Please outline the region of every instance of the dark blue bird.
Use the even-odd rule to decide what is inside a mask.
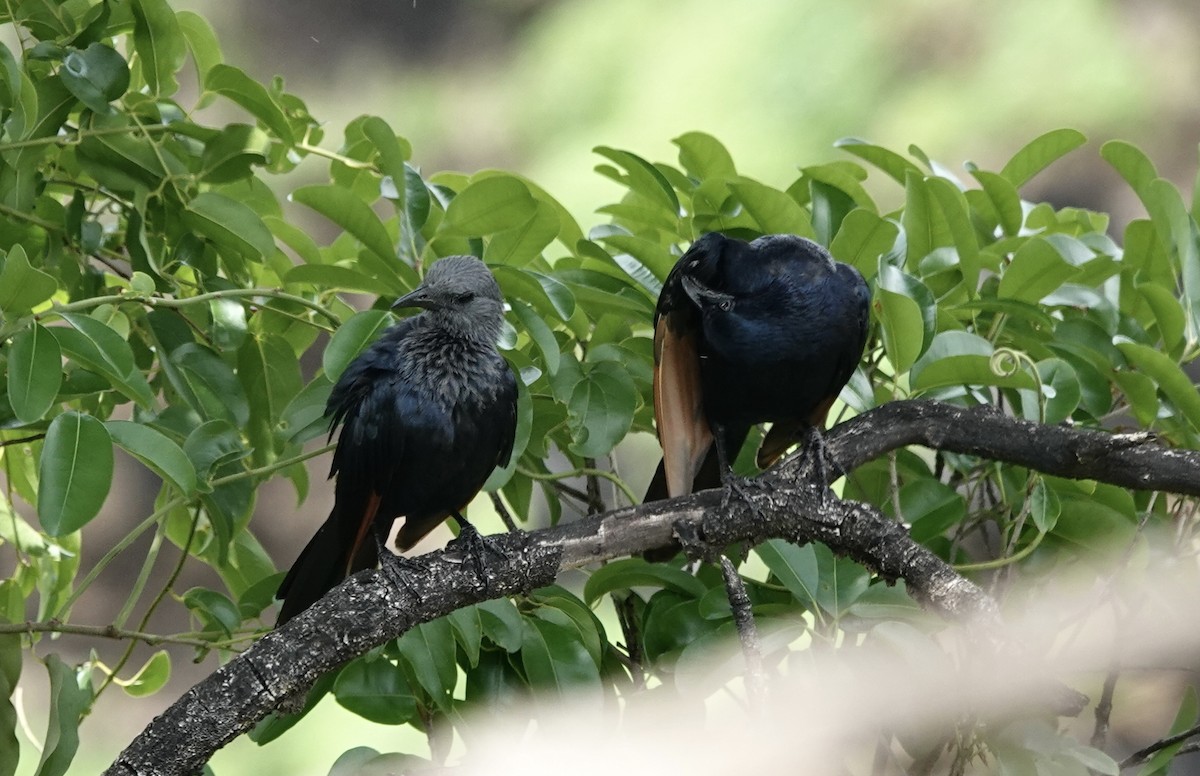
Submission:
[[[858,270],[834,260],[824,248],[809,240],[793,235],[767,235],[749,243],[714,232],[699,238],[675,265],[665,281],[656,308],[654,394],[657,428],[664,459],[647,493],[645,501],[679,496],[728,482],[729,468],[754,424],[772,423],[756,457],[760,467],[766,468],[813,429],[823,429],[830,408],[861,359],[868,332],[870,292]]]
[[[377,565],[379,551],[397,517],[405,517],[395,544],[406,551],[448,517],[454,517],[468,541],[479,537],[461,513],[496,467],[508,464],[515,436],[517,387],[513,372],[495,348],[503,320],[503,300],[496,279],[480,260],[463,255],[441,259],[431,266],[421,286],[395,303],[394,307],[421,307],[425,311],[390,327],[345,369],[333,389],[325,409],[333,432],[341,425],[330,476],[337,476],[333,512],[298,557],[276,594],[283,602],[277,623],[281,624],[305,609],[350,574]]]

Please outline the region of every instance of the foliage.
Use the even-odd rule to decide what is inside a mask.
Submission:
[[[156,0],[10,4],[0,14],[21,35],[19,51],[0,46],[0,251],[0,458],[7,490],[0,502],[0,540],[16,569],[0,586],[0,620],[68,631],[80,621],[72,606],[115,557],[148,532],[154,545],[112,625],[118,632],[142,631],[159,604],[183,603],[195,628],[164,640],[206,652],[239,649],[272,621],[271,598],[280,578],[249,523],[258,486],[285,477],[302,501],[310,492],[305,460],[327,450],[322,410],[332,379],[392,318],[386,302],[412,288],[435,257],[470,252],[490,263],[513,309],[502,346],[521,379],[520,421],[512,464],[488,482],[520,520],[544,501],[551,522],[592,499],[564,479],[621,479],[610,464],[614,447],[634,431],[652,432],[650,323],[660,283],[687,243],[713,229],[745,237],[784,231],[812,237],[866,275],[874,291],[872,344],[843,398],[851,412],[908,395],[995,406],[1040,422],[1149,427],[1174,444],[1194,446],[1200,438],[1200,398],[1184,370],[1200,343],[1200,267],[1195,212],[1134,146],[1110,141],[1101,153],[1140,198],[1150,216],[1130,223],[1118,245],[1104,214],[1022,200],[1021,186],[1085,139],[1069,129],[1036,137],[997,172],[969,166],[961,177],[912,148],[905,155],[855,139],[839,143],[848,158],[806,166],[784,191],[743,176],[718,140],[697,131],[677,137],[678,163],[652,163],[628,151],[599,146],[597,171],[620,186],[620,198],[600,210],[608,220],[586,231],[549,193],[513,172],[422,173],[406,140],[377,115],[350,121],[338,152],[324,149],[321,125],[279,80],[263,86],[226,62],[205,20]],[[433,730],[468,706],[499,709],[529,688],[589,694],[600,704],[641,691],[644,681],[685,682],[694,659],[734,629],[718,571],[625,560],[594,570],[582,591],[553,586],[516,600],[491,601],[425,625],[322,681],[321,689],[366,719]],[[963,568],[1038,578],[1145,540],[1139,525],[1172,522],[1188,504],[1095,483],[1066,481],[961,456],[904,452],[861,468],[844,485],[845,494],[894,510],[918,539]],[[904,594],[822,547],[768,542],[745,571],[757,617],[787,626],[780,651],[855,634],[868,640],[879,622],[909,622],[914,640],[931,626]],[[78,722],[113,683],[135,697],[157,692],[171,674],[165,649],[134,669],[131,648],[113,665],[44,658],[54,695],[40,774],[64,773],[76,749]],[[154,508],[92,566],[81,567],[80,554],[111,486],[115,445],[162,479]],[[40,639],[24,625],[0,633],[0,736],[12,740],[16,722],[10,695]],[[336,225],[339,236],[323,246],[281,202],[275,191]],[[169,592],[185,562],[211,566],[221,588]],[[1104,754],[1063,746],[1079,755],[1045,765],[1050,773],[1112,768]],[[312,156],[328,160],[328,181],[296,188],[286,175]],[[209,104],[242,111],[243,120],[209,127],[198,118]],[[258,728],[260,742],[284,734],[295,718],[278,717]],[[173,566],[167,590],[152,589],[147,580],[158,563]],[[345,297],[352,292],[379,296],[374,308],[360,311]],[[15,771],[15,755],[4,754],[0,775]],[[319,354],[321,367],[309,377],[306,356]]]

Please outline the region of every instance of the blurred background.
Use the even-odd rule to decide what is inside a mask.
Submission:
[[[900,151],[913,144],[955,173],[968,160],[995,170],[1030,139],[1050,129],[1073,126],[1091,141],[1025,187],[1026,198],[1113,212],[1115,238],[1141,207],[1097,153],[1102,142],[1119,137],[1146,149],[1162,175],[1191,191],[1200,136],[1200,5],[1190,0],[914,0],[819,2],[815,0],[558,0],[173,0],[176,10],[191,9],[211,21],[228,61],[265,82],[278,75],[327,127],[326,147],[335,148],[345,123],[361,113],[379,114],[414,145],[414,162],[426,173],[501,167],[528,176],[567,206],[585,230],[604,220],[593,211],[619,194],[616,185],[593,172],[597,144],[627,149],[653,161],[676,159],[671,139],[693,129],[712,133],[727,146],[742,173],[783,189],[795,178],[797,168],[845,157],[832,143],[851,135]],[[217,774],[326,773],[337,753],[355,744],[426,754],[425,743],[416,732],[372,726],[330,705],[282,742],[262,749],[240,739],[213,762]],[[279,565],[286,568],[326,514],[333,496],[324,482],[328,461],[311,462],[313,493],[298,511],[289,486],[263,489],[252,525]],[[80,773],[99,771],[152,715],[214,666],[211,658],[198,667],[177,663],[173,686],[154,698],[129,702],[128,712],[85,721]],[[157,483],[140,465],[122,466],[101,522],[111,524],[114,540],[149,513]],[[129,583],[114,571],[75,609],[81,621],[103,616],[106,590],[121,601]],[[326,177],[327,164],[312,159],[299,169],[295,186]],[[873,173],[871,189],[885,205],[896,187]],[[44,692],[37,677],[27,677],[27,699]],[[91,547],[85,565],[103,550]],[[182,585],[214,583],[199,577]]]

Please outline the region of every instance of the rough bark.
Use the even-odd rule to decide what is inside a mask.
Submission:
[[[507,557],[488,561],[485,583],[454,548],[355,575],[312,607],[197,684],[154,721],[130,745],[107,771],[112,776],[186,774],[198,771],[217,749],[246,731],[273,710],[303,697],[319,676],[420,623],[483,600],[520,593],[551,583],[562,569],[640,553],[673,542],[676,523],[690,523],[688,532],[716,547],[777,537],[798,542],[822,541],[835,553],[853,558],[888,580],[904,579],[911,594],[927,608],[955,621],[972,623],[991,643],[1008,649],[995,601],[925,548],[911,540],[904,528],[869,505],[835,498],[817,485],[810,457],[800,453],[785,460],[749,485],[754,507],[735,499],[723,512],[718,491],[612,511],[553,528],[493,537]],[[987,407],[966,409],[930,401],[893,402],[834,427],[824,436],[828,457],[845,472],[894,449],[913,444],[1016,464],[1061,477],[1095,479],[1130,488],[1200,495],[1200,453],[1162,447],[1150,433],[1116,434],[1020,421]],[[1081,708],[1081,697],[1063,688],[1054,699],[1062,711]]]

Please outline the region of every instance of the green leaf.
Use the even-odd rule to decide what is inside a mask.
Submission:
[[[360,242],[386,266],[391,267],[398,262],[395,246],[379,218],[366,202],[360,199],[350,190],[334,185],[313,185],[299,188],[292,193],[290,199],[315,210],[338,225]],[[396,277],[394,269],[391,274]]]
[[[645,611],[643,637],[646,655],[652,661],[657,661],[664,656],[676,654],[694,642],[715,630],[719,625],[718,621],[706,619],[700,611],[700,598],[682,598],[678,594],[664,590],[655,594],[648,603]]]
[[[1114,343],[1131,365],[1154,380],[1160,390],[1184,416],[1194,430],[1200,431],[1200,397],[1195,386],[1176,362],[1154,348],[1127,340],[1119,337]]]
[[[39,470],[38,497],[38,513],[42,527],[50,536],[60,537],[78,530],[95,517],[105,500],[112,482],[113,466],[112,441],[103,424],[94,418],[75,412],[67,412],[55,418],[50,425],[42,449]]]
[[[559,236],[561,225],[559,215],[554,206],[539,200],[534,213],[528,220],[519,226],[495,233],[487,243],[483,257],[487,263],[515,266],[524,266],[535,259]]]
[[[1021,397],[1023,416],[1030,420],[1052,424],[1058,424],[1070,418],[1080,403],[1082,396],[1082,390],[1074,369],[1067,361],[1057,358],[1049,358],[1038,362],[1036,366],[1043,387],[1044,417],[1039,411],[1039,405],[1036,394],[1031,391],[1021,391]]]
[[[325,376],[334,383],[354,358],[379,337],[383,331],[395,320],[388,311],[371,309],[357,313],[336,330],[323,354],[322,360]]]
[[[834,143],[836,147],[854,155],[872,164],[887,174],[901,184],[906,185],[907,176],[912,173],[922,177],[925,173],[913,163],[899,154],[887,149],[856,138],[844,138]]]
[[[399,651],[411,668],[417,683],[439,707],[448,708],[457,678],[457,665],[455,659],[455,641],[453,631],[448,620],[441,618],[417,626],[404,633],[396,642]]]
[[[116,420],[103,423],[114,442],[168,482],[174,485],[184,495],[191,495],[197,488],[197,477],[195,467],[179,445],[165,435],[155,429],[137,422]]]
[[[244,427],[249,419],[249,406],[246,394],[230,366],[214,352],[201,344],[192,342],[178,347],[171,354],[169,360],[176,368],[180,380],[176,386],[196,411],[205,419],[223,418],[238,427]]]
[[[394,286],[375,277],[351,268],[338,265],[310,264],[302,264],[289,269],[282,279],[285,284],[310,284],[322,290],[343,290],[382,296],[393,294]]]
[[[493,643],[509,653],[515,652],[521,648],[523,624],[521,615],[510,599],[504,598],[481,602],[475,606],[484,635]]]
[[[191,431],[184,443],[183,450],[193,465],[200,480],[207,479],[212,469],[248,454],[244,447],[238,430],[225,419],[206,421]]]
[[[543,318],[539,316],[533,308],[514,298],[509,302],[513,312],[523,328],[537,346],[542,354],[547,373],[552,376],[558,371],[561,355],[557,339],[552,331]]]
[[[670,183],[658,168],[636,154],[604,146],[597,146],[592,151],[620,165],[626,172],[627,178],[623,182],[634,192],[650,202],[657,204],[673,217],[678,217],[680,210],[678,198]]]
[[[228,124],[217,134],[206,141],[201,159],[202,179],[210,183],[231,183],[251,176],[253,166],[266,164],[270,147],[270,137],[258,127],[246,124]]]
[[[158,693],[171,677],[171,662],[169,653],[165,650],[157,650],[147,661],[134,676],[127,680],[117,680],[117,682],[127,694],[133,697],[145,697]]]
[[[919,280],[888,264],[883,264],[878,277],[875,302],[886,354],[898,373],[906,372],[922,353],[927,336],[931,336],[932,321],[926,321],[926,314],[934,311],[932,296]]]
[[[73,668],[65,663],[55,654],[50,654],[45,661],[50,683],[47,729],[42,750],[42,754],[35,776],[62,776],[67,773],[78,749],[79,741],[78,729],[81,721],[91,707],[93,694],[87,672],[81,668]]]
[[[10,248],[0,271],[0,312],[7,318],[16,318],[50,298],[57,289],[57,282],[53,276],[33,267],[30,263],[23,247],[19,243]]]
[[[679,161],[690,176],[698,180],[720,177],[733,177],[737,175],[733,158],[723,145],[715,138],[705,133],[693,131],[685,133],[671,141],[680,148]]]
[[[1046,133],[1033,140],[1017,152],[1001,170],[1000,175],[1009,181],[1014,187],[1019,188],[1050,164],[1071,151],[1083,145],[1086,141],[1086,136],[1074,129],[1058,129]]]
[[[1061,501],[1055,491],[1047,485],[1045,478],[1039,476],[1029,496],[1030,514],[1038,531],[1042,533],[1048,533],[1054,529],[1061,510]]]
[[[0,776],[14,776],[19,763],[20,745],[16,735],[19,723],[17,712],[11,699],[17,678],[6,676],[5,672],[0,672]],[[20,652],[19,637],[13,634],[0,637],[0,651],[15,651],[17,664],[20,665]]]
[[[747,178],[740,178],[729,183],[730,190],[758,225],[762,233],[789,233],[814,238],[815,234],[808,214],[799,204],[784,192],[772,188]]]
[[[836,620],[847,614],[847,610],[867,590],[870,583],[871,575],[863,566],[848,558],[834,557],[825,545],[818,545],[814,547],[820,570],[819,581],[816,592],[816,603]]]
[[[1172,291],[1155,283],[1137,283],[1136,292],[1149,306],[1152,310],[1165,351],[1169,353],[1174,353],[1183,347],[1186,322],[1186,317],[1178,299]]]
[[[286,145],[294,145],[295,139],[292,129],[280,105],[275,101],[264,87],[237,68],[222,64],[213,64],[208,70],[204,83],[205,90],[226,97],[241,106],[256,118]]]
[[[963,496],[951,488],[935,479],[926,477],[913,480],[902,486],[899,495],[901,513],[899,518],[911,525],[910,534],[914,541],[925,543],[941,535],[950,528],[958,524],[966,516],[966,505]]]
[[[600,361],[588,369],[582,381],[575,386],[568,401],[569,420],[573,441],[570,448],[573,453],[587,457],[598,457],[608,454],[625,436],[631,427],[639,393],[628,372],[620,365],[610,361]]]
[[[631,589],[635,587],[653,587],[667,589],[695,598],[702,597],[706,591],[704,584],[693,575],[681,570],[660,563],[650,563],[640,558],[630,558],[610,562],[590,574],[584,588],[584,600],[590,607],[602,596],[615,590]]]
[[[185,592],[182,603],[200,620],[203,630],[210,633],[218,633],[226,637],[230,636],[241,623],[241,615],[236,605],[226,596],[216,591],[200,587],[194,587]]]
[[[180,30],[183,35],[195,65],[198,83],[204,83],[213,67],[222,63],[223,57],[214,31],[208,21],[198,14],[190,11],[177,11],[176,17]]]
[[[928,190],[945,221],[952,239],[952,244],[957,253],[964,284],[972,294],[977,286],[980,272],[979,244],[969,214],[969,206],[964,195],[956,185],[945,178],[936,177],[929,179],[926,183]]]
[[[7,384],[8,398],[16,418],[27,425],[43,418],[55,402],[62,379],[62,354],[58,342],[48,330],[35,323],[31,327],[20,332],[14,337],[9,351]]]
[[[165,97],[174,94],[179,87],[174,75],[183,65],[187,49],[187,44],[177,18],[166,0],[133,0],[131,7],[134,18],[134,43],[140,62],[143,76],[151,93]]]
[[[810,608],[815,606],[819,581],[819,568],[813,545],[798,546],[790,542],[778,539],[772,539],[755,546],[754,551],[778,580],[791,592],[795,599]]]
[[[67,357],[80,365],[108,378],[113,387],[145,409],[150,409],[154,403],[154,394],[141,371],[133,361],[133,353],[128,342],[112,329],[94,318],[74,313],[59,313],[72,327],[55,326],[48,330],[59,342],[59,346]]]
[[[362,133],[374,146],[379,156],[377,165],[381,174],[391,178],[398,194],[405,191],[404,181],[406,174],[406,162],[412,154],[407,142],[402,142],[385,120],[377,116],[369,116],[362,121],[361,128]],[[398,208],[403,209],[403,197],[399,196]]]
[[[914,173],[906,182],[906,200],[902,218],[907,246],[906,265],[913,272],[927,256],[938,248],[953,245],[953,237],[944,213],[933,195],[932,180]]]
[[[830,252],[835,258],[856,268],[868,280],[874,277],[879,267],[879,258],[887,253],[894,247],[900,229],[894,222],[881,218],[872,211],[862,208],[856,208],[847,214],[830,245]]]
[[[472,605],[450,612],[447,618],[452,628],[456,643],[460,646],[467,658],[468,664],[474,669],[479,663],[483,637],[483,631],[478,610]]]
[[[1145,153],[1131,143],[1119,140],[1112,140],[1101,145],[1100,154],[1124,179],[1141,200],[1145,200],[1147,189],[1150,183],[1159,177],[1154,164]]]
[[[992,368],[993,347],[988,341],[974,334],[961,331],[944,331],[934,337],[929,347],[910,370],[910,381],[914,391],[925,391],[949,385],[990,385],[1028,389],[1032,390],[1035,384],[1031,376],[1024,371],[1019,370],[1010,375],[1001,374]]]
[[[1025,242],[1015,254],[1011,262],[1005,269],[997,292],[999,297],[1016,299],[1037,304],[1047,295],[1054,291],[1078,272],[1077,268],[1066,261],[1055,247],[1042,237],[1035,237]]]
[[[71,93],[89,108],[97,113],[108,113],[110,102],[122,96],[130,85],[130,75],[126,61],[115,49],[94,41],[84,51],[72,50],[64,59],[59,74],[63,83]]]
[[[997,173],[974,169],[970,172],[979,182],[983,191],[994,208],[1001,228],[1004,234],[1014,236],[1019,233],[1024,216],[1021,200],[1016,188],[1008,179]]]
[[[561,625],[538,618],[525,618],[522,633],[521,662],[527,678],[532,686],[539,689],[550,689],[560,696],[565,696],[569,693],[578,693],[581,687],[590,685],[599,687],[599,669],[580,639],[578,633]]]
[[[241,202],[210,191],[201,193],[188,202],[182,214],[184,222],[187,226],[213,242],[223,254],[230,251],[248,260],[260,262],[275,252],[274,237],[257,213]]]
[[[534,199],[525,183],[512,176],[501,175],[482,178],[473,181],[453,198],[447,207],[442,226],[449,234],[474,237],[490,235],[519,227],[534,218],[538,209],[538,202]]]
[[[333,694],[340,705],[359,716],[379,724],[390,725],[404,724],[414,718],[417,712],[417,703],[403,671],[396,665],[385,659],[375,659],[368,657],[351,662],[341,671],[333,687]]]
[[[603,667],[605,649],[607,642],[604,626],[592,610],[570,591],[558,585],[550,585],[530,593],[528,601],[538,606],[532,612],[533,616],[576,630],[585,647],[595,662],[598,669]]]

